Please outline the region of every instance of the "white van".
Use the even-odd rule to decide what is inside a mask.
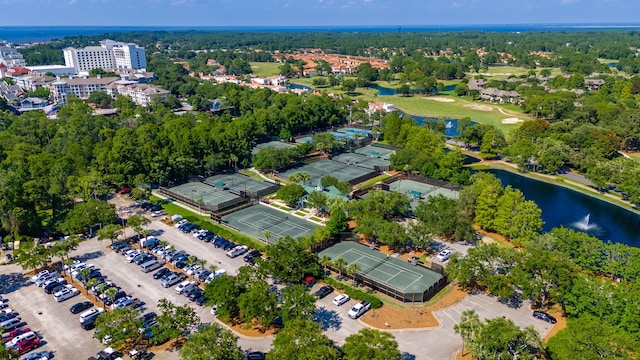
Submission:
[[[140,265],[141,269],[142,272],[147,273],[151,271],[155,270],[163,266],[163,263],[157,260],[150,260]]]
[[[14,346],[20,342],[25,340],[30,341],[36,338],[36,336],[35,332],[31,331],[15,336],[13,339],[5,343],[6,348],[10,348]]]
[[[104,308],[99,307],[101,308],[93,308],[86,311],[80,314],[80,323],[82,323],[86,321],[86,320],[96,316],[104,312]]]
[[[213,273],[208,276],[205,280],[206,285],[207,284],[214,280],[220,277],[225,274],[226,274],[226,270],[224,269],[218,269]]]
[[[73,297],[79,294],[79,291],[74,287],[70,285],[66,285],[68,286],[66,287],[60,291],[54,294],[54,297],[57,302],[61,302]]]
[[[227,252],[226,255],[232,258],[234,258],[247,252],[248,251],[248,247],[244,245],[239,245],[241,246],[237,246]]]
[[[149,236],[151,237],[144,238],[140,240],[140,244],[141,248],[150,248],[155,246],[159,244],[160,242],[160,240],[152,236]]]
[[[179,221],[183,219],[183,216],[179,214],[175,214],[171,216],[171,219],[173,223],[177,223]]]

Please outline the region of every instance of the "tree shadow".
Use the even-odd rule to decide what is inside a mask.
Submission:
[[[164,230],[160,229],[151,229],[153,230],[149,230],[149,235],[152,236],[159,236],[163,234],[164,234]]]
[[[335,310],[329,310],[324,307],[320,307],[315,310],[313,317],[313,320],[321,324],[322,330],[325,331],[332,328],[336,330],[341,329],[342,321],[338,314]]]
[[[96,251],[88,253],[83,254],[76,257],[79,260],[84,262],[85,261],[98,258],[104,255],[104,252],[100,250],[98,251]]]
[[[11,273],[9,274],[0,274],[0,294],[7,294],[19,290],[19,289],[32,283],[29,278],[20,273]]]

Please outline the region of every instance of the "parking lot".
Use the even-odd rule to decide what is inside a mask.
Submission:
[[[106,347],[92,337],[94,331],[85,331],[79,325],[78,316],[69,313],[69,307],[77,302],[86,300],[84,293],[60,303],[34,285],[24,281],[21,268],[16,265],[0,266],[0,293],[10,301],[9,306],[20,313],[22,319],[43,338],[43,345],[36,350],[53,350],[57,359],[85,359]],[[474,309],[482,319],[505,316],[521,327],[533,325],[542,337],[549,331],[551,325],[533,318],[527,301],[519,308],[512,308],[498,302],[495,298],[482,294],[468,296],[457,304],[434,314],[442,325],[433,329],[423,329],[391,331],[398,341],[400,349],[414,359],[448,359],[462,346],[461,337],[453,332],[453,325],[459,321],[460,315],[465,309]],[[173,291],[175,286],[162,288],[160,281],[152,278],[153,272],[143,273],[138,265],[127,262],[123,256],[109,249],[109,241],[99,242],[95,239],[84,241],[72,255],[100,269],[103,274],[129,294],[143,301],[143,312],[157,311],[157,300],[165,298],[178,305],[189,304],[195,309],[204,324],[215,320],[207,307],[201,307]],[[226,256],[224,251],[155,219],[148,227],[158,238],[207,262],[206,267],[213,265],[231,275],[236,275],[238,268],[246,264],[241,256],[233,259]],[[346,313],[357,302],[353,300],[340,306],[333,305],[332,299],[339,293],[335,292],[318,301],[314,318],[321,324],[326,335],[340,345],[344,343],[345,338],[367,326],[363,322],[349,318]],[[238,343],[245,349],[269,351],[273,337],[250,338],[239,336]],[[177,352],[159,352],[154,359],[178,359]],[[465,246],[456,250],[464,252],[469,248]],[[316,291],[321,285],[315,285],[311,292]],[[130,237],[131,230],[127,230]]]

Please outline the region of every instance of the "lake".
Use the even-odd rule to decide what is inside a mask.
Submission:
[[[369,86],[369,87],[378,91],[377,95],[380,96],[388,96],[395,95],[398,93],[397,92],[395,88],[391,88],[383,87],[375,83],[374,83]],[[445,87],[445,91],[452,91],[455,89],[456,85],[450,85]],[[416,90],[411,90],[411,93],[418,93],[418,91]]]
[[[488,171],[502,181],[503,186],[509,185],[521,191],[527,199],[535,201],[542,210],[542,217],[545,222],[544,229],[546,231],[562,226],[585,232],[606,241],[626,244],[631,246],[640,247],[640,215],[604,201],[567,188],[522,176],[505,170],[492,169]]]

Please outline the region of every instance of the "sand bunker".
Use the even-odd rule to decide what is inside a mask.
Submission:
[[[451,103],[456,101],[453,99],[441,97],[424,97],[424,99],[429,100],[446,103]]]
[[[492,111],[492,107],[487,105],[471,104],[466,104],[463,106],[470,108],[474,110],[483,111]]]
[[[504,124],[514,124],[522,122],[524,122],[524,120],[517,118],[506,118],[501,121],[503,125]]]

